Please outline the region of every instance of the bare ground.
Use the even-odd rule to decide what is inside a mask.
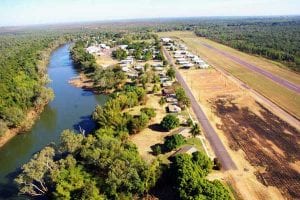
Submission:
[[[294,128],[267,110],[262,105],[258,104],[261,109],[261,116],[258,116],[246,107],[240,108],[234,103],[232,97],[228,97],[224,98],[215,99],[215,112],[217,116],[221,118],[222,123],[219,127],[225,134],[228,139],[230,148],[236,151],[241,149],[246,153],[246,158],[253,166],[262,167],[262,170],[258,170],[256,173],[258,180],[267,186],[276,186],[287,199],[299,199],[300,183],[300,175],[299,171],[295,170],[293,166],[299,167],[295,162],[300,160],[300,148],[299,144],[300,140],[300,133]]]

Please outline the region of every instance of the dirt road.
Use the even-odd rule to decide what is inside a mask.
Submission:
[[[247,62],[224,51],[223,51],[212,46],[203,42],[197,42],[200,44],[228,58],[244,67],[245,67],[268,78],[280,85],[281,85],[289,89],[298,93],[299,95],[300,91],[300,86],[296,84],[290,82],[271,73],[257,66]]]
[[[213,128],[205,114],[198,103],[185,81],[175,67],[176,73],[176,78],[179,82],[186,92],[187,96],[190,98],[191,102],[192,108],[198,120],[203,128],[206,135],[206,137],[210,143],[213,149],[213,150],[220,161],[222,165],[224,170],[233,170],[237,169],[236,165],[235,164],[231,158],[229,154],[225,148],[219,137]],[[168,59],[169,63],[175,66],[173,60],[169,54],[165,49],[163,49],[164,53]]]

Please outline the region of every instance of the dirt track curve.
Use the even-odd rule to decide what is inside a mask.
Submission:
[[[296,93],[300,94],[300,86],[296,84],[292,83],[269,72],[260,68],[260,67],[254,65],[241,59],[230,54],[226,52],[216,48],[208,44],[201,42],[198,43],[228,58],[244,67],[245,67],[268,78],[280,85],[289,89],[296,92]]]
[[[237,169],[236,165],[235,164],[231,158],[229,154],[225,148],[219,137],[210,123],[208,119],[198,103],[195,98],[190,89],[181,75],[177,70],[175,67],[176,73],[176,78],[184,89],[186,91],[187,95],[191,101],[192,108],[198,120],[203,128],[206,135],[206,137],[209,141],[213,149],[213,150],[220,161],[224,170],[233,170]],[[163,48],[164,53],[166,56],[170,64],[175,65],[172,58],[170,56],[168,52]]]

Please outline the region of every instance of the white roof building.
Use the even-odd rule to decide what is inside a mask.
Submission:
[[[165,43],[173,42],[172,41],[172,39],[171,38],[163,37],[165,38],[161,38],[161,41]]]

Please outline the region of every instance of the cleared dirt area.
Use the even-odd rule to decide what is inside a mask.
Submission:
[[[118,63],[118,61],[112,58],[112,51],[116,49],[115,48],[111,48],[113,49],[102,50],[101,55],[94,55],[96,59],[96,63],[101,66],[105,68],[116,64]]]
[[[217,43],[206,39],[198,37],[191,32],[168,32],[166,33],[159,33],[160,36],[164,36],[173,37],[181,40],[186,43],[190,50],[200,56],[210,64],[219,68],[225,70],[251,87],[284,109],[298,118],[300,118],[300,95],[280,85],[258,73],[256,73],[242,66],[223,55],[218,54],[213,50],[208,48],[202,44],[203,42],[221,50],[226,51],[233,55],[250,63],[258,66],[265,70],[285,79],[295,84],[300,84],[300,75],[290,71],[280,64],[258,57],[249,55]]]
[[[151,152],[152,152],[151,146],[152,146],[159,143],[163,143],[164,141],[164,137],[171,133],[169,132],[163,132],[154,130],[151,126],[149,126],[138,134],[134,135],[130,138],[133,143],[135,143],[138,148],[140,154],[144,160],[150,163],[154,158],[155,160],[155,156],[153,156]],[[164,106],[160,106],[158,102],[159,102],[160,98],[158,95],[148,95],[148,100],[146,106],[146,107],[150,107],[155,108],[156,113],[156,117],[155,118],[151,120],[150,124],[159,124],[161,120],[162,120],[166,113]],[[137,107],[130,113],[133,114],[137,111],[134,110],[138,110],[142,107]]]

